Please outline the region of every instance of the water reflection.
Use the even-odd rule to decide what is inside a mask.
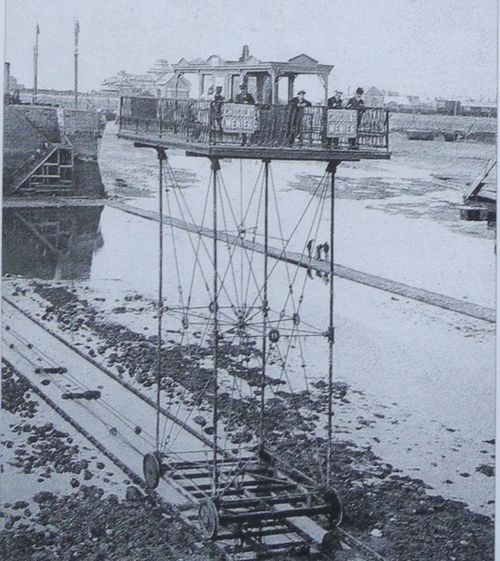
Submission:
[[[2,266],[3,274],[19,275],[28,278],[67,280],[88,280],[90,275],[93,256],[104,244],[100,229],[100,219],[103,205],[54,208],[32,208],[24,207],[3,209],[3,233]]]

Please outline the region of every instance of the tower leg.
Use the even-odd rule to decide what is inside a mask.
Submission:
[[[218,437],[218,355],[219,337],[218,314],[218,277],[217,232],[217,201],[218,191],[217,187],[218,179],[218,173],[220,169],[220,164],[218,159],[215,158],[211,160],[211,167],[213,175],[213,317],[213,330],[214,364],[213,362],[214,373],[213,377],[214,381],[213,425],[213,496],[216,497],[218,491],[219,475],[217,459]]]
[[[327,172],[330,173],[331,182],[330,213],[330,235],[329,239],[330,247],[329,278],[329,316],[328,339],[329,354],[328,369],[328,408],[327,439],[326,478],[328,488],[331,484],[331,460],[333,429],[333,361],[334,339],[334,224],[335,202],[335,175],[339,161],[330,161],[327,167]]]
[[[268,228],[269,212],[269,170],[270,160],[266,159],[264,161],[264,267],[263,290],[263,320],[262,343],[262,364],[260,389],[261,393],[260,400],[259,440],[259,448],[262,453],[264,446],[264,423],[265,401],[266,373],[267,351],[267,324],[269,307],[268,302],[268,244],[269,232]]]

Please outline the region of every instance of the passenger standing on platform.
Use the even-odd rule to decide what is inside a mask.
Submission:
[[[362,96],[364,92],[363,88],[358,87],[356,91],[356,95],[349,100],[346,106],[346,109],[350,109],[357,110],[357,127],[359,128],[363,114],[366,109]],[[349,143],[351,148],[357,147],[357,139],[349,139]]]
[[[293,145],[296,137],[298,134],[300,146],[302,143],[302,125],[304,108],[311,107],[312,104],[304,97],[306,92],[300,89],[297,93],[297,97],[292,98],[289,102],[288,129],[288,141],[289,145]]]
[[[328,99],[328,109],[342,109],[343,106],[342,93],[340,90],[335,90],[334,94],[335,95],[329,98]]]
[[[255,100],[253,96],[248,92],[246,83],[242,83],[239,87],[240,91],[235,98],[235,103],[248,104],[255,104]],[[251,142],[247,142],[248,136],[246,133],[242,133],[241,143],[242,147]]]
[[[219,133],[218,135],[222,141],[222,106],[225,99],[222,93],[223,88],[221,86],[217,86],[211,103],[212,115],[212,121],[214,130]]]
[[[249,93],[247,89],[247,84],[243,83],[239,85],[240,93],[237,94],[235,99],[236,103],[251,104],[255,104],[255,100],[253,96]]]
[[[334,95],[328,99],[328,104],[327,102],[328,109],[342,109],[343,106],[342,93],[340,90],[335,90]],[[333,144],[336,148],[339,144],[339,137],[330,139],[329,137],[327,144],[331,146],[333,140]]]
[[[316,247],[316,258],[317,260],[321,260],[321,253],[323,248],[323,244],[318,244]]]

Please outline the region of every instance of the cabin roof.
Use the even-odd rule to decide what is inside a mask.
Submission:
[[[226,71],[275,73],[279,75],[294,74],[313,74],[328,75],[333,68],[333,65],[320,64],[317,60],[306,54],[302,53],[291,58],[286,61],[262,61],[244,49],[242,57],[238,60],[225,60],[220,56],[216,54],[210,55],[207,59],[197,58],[189,61],[184,57],[176,64],[172,65],[175,73],[188,73],[192,72],[205,71],[209,72],[215,70],[222,72]]]

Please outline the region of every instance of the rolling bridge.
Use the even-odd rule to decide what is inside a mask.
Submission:
[[[198,523],[205,537],[216,540],[240,540],[233,554],[255,551],[257,545],[268,554],[291,546],[284,536],[294,528],[294,548],[307,543],[313,528],[339,526],[344,512],[332,468],[333,445],[334,341],[334,250],[335,174],[340,162],[390,158],[387,111],[368,108],[363,111],[331,109],[326,105],[303,106],[276,103],[278,72],[289,78],[288,97],[293,98],[294,77],[301,71],[320,74],[327,100],[328,73],[332,69],[303,54],[285,63],[261,63],[244,50],[240,61],[182,61],[174,67],[178,77],[190,70],[200,74],[200,96],[204,90],[206,77],[223,77],[226,87],[237,76],[253,93],[254,103],[238,103],[232,100],[162,99],[148,96],[120,98],[119,137],[132,141],[136,147],[156,149],[159,165],[159,232],[156,447],[144,457],[144,480],[153,489],[164,479],[198,508]],[[287,289],[280,292],[273,288],[278,273],[267,252],[271,226],[279,223],[283,256],[297,231],[309,233],[301,243],[305,254],[307,240],[317,231],[322,217],[329,217],[328,271],[324,280],[329,283],[328,324],[319,326],[303,319],[309,277],[285,260]],[[273,422],[274,406],[290,407],[289,413],[296,421],[297,436],[306,444],[310,428],[292,398],[313,384],[323,388],[325,432],[315,440],[314,465],[305,471],[294,468],[268,445],[268,424]],[[284,234],[271,163],[277,160],[326,162],[326,169],[294,229]],[[171,148],[181,149],[189,156],[207,158],[210,174],[201,222],[194,219],[166,155]],[[246,208],[237,215],[222,174],[221,159],[261,160],[262,164],[254,187],[248,186]],[[166,197],[166,210],[199,225],[200,232],[187,232],[193,257],[191,274],[178,263],[186,254],[172,226],[167,251],[163,218]],[[191,398],[179,404],[174,399],[166,357],[165,330],[180,335],[169,349],[182,348],[186,352],[178,379]],[[217,234],[220,230],[237,232],[240,238],[261,236],[264,250],[257,268],[253,252],[222,243]],[[253,426],[242,427],[237,439],[229,424],[239,399],[251,397],[256,405]],[[326,346],[324,370],[311,372],[302,352],[306,337]],[[200,449],[183,453],[173,435],[198,424],[205,429]],[[167,273],[176,279],[177,290],[164,294]],[[291,352],[297,352],[300,375],[291,375]],[[208,222],[214,236],[209,245],[200,233]],[[168,427],[159,413],[168,408]],[[224,384],[229,374],[234,381],[230,390]],[[287,388],[287,393],[275,390],[277,385]],[[325,371],[323,386],[317,383]],[[168,270],[164,266],[164,256],[169,260]]]

